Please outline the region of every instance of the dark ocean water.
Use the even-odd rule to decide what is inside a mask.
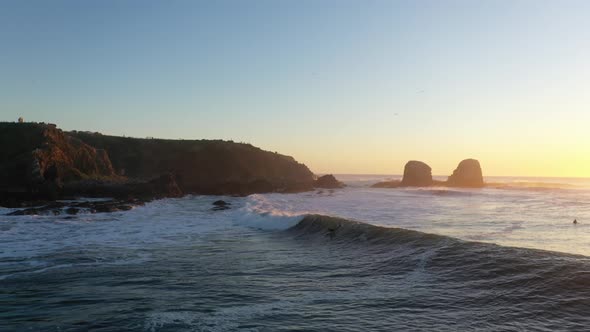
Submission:
[[[511,234],[495,235],[484,243],[424,232],[315,215],[304,216],[268,209],[269,200],[292,210],[306,194],[289,196],[237,198],[226,198],[233,203],[233,210],[215,212],[210,210],[214,197],[193,197],[160,201],[128,212],[103,215],[81,215],[72,220],[61,217],[1,217],[0,226],[0,331],[584,331],[590,329],[590,259],[584,255],[535,249],[496,245],[494,239]],[[547,236],[546,228],[524,222],[522,228],[513,229],[531,237]],[[474,203],[464,198],[482,194],[443,194],[444,199],[458,200],[467,207]],[[439,201],[440,193],[408,192],[412,200],[421,195],[429,195]],[[346,202],[336,194],[321,199]],[[586,233],[576,235],[576,244],[582,243]],[[527,246],[539,246],[542,240],[534,239]],[[471,226],[466,224],[464,234],[468,238]],[[506,198],[497,198],[494,204],[499,204]]]

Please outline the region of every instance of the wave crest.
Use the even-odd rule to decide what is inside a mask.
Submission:
[[[263,195],[256,194],[248,196],[245,206],[237,210],[236,211],[235,219],[238,224],[253,228],[267,230],[284,230],[293,226],[303,219],[306,213],[300,213],[278,208]]]

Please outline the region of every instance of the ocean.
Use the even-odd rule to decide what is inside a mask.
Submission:
[[[49,216],[0,216],[0,331],[449,331],[579,331],[590,330],[590,179],[522,178],[485,178],[493,186],[482,189],[431,188],[377,189],[368,185],[397,176],[379,175],[336,175],[349,186],[338,190],[323,189],[299,194],[259,194],[243,197],[190,196],[155,201],[127,212]],[[212,211],[212,203],[220,198],[232,204],[230,210]],[[0,209],[2,215],[14,210]]]

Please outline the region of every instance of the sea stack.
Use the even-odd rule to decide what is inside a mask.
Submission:
[[[342,182],[338,181],[332,174],[328,174],[320,177],[314,182],[314,187],[317,188],[334,189],[341,188],[345,186]]]
[[[460,187],[479,188],[484,186],[483,176],[480,164],[478,160],[472,159],[467,159],[460,162],[458,166],[453,173],[447,180],[447,185],[453,187]]]
[[[425,163],[420,161],[409,161],[405,166],[404,170],[404,174],[401,182],[401,186],[406,186],[420,187],[431,186],[433,183],[431,171],[431,167]]]

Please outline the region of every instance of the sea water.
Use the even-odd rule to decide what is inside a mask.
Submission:
[[[337,176],[349,186],[338,190],[323,189],[299,194],[255,194],[244,198],[222,197],[231,204],[231,210],[211,211],[212,202],[221,197],[194,196],[156,201],[130,211],[107,214],[82,214],[75,216],[0,216],[0,331],[390,331],[525,330],[529,331],[586,330],[590,324],[590,180],[578,179],[487,178],[494,186],[482,189],[429,188],[377,189],[368,185],[394,176],[361,176]],[[13,211],[2,208],[1,215]]]

